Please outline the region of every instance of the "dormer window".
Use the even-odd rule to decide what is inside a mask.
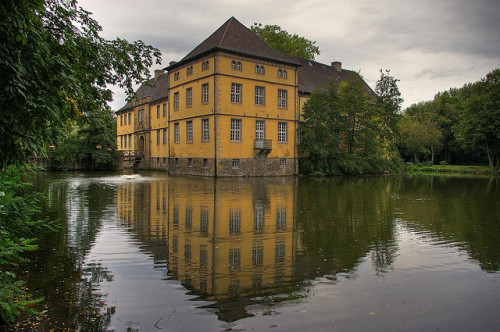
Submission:
[[[255,68],[255,74],[261,75],[265,75],[265,70],[264,66],[262,66],[256,65]]]
[[[179,79],[179,72],[175,72],[177,73],[174,73],[174,81],[178,81]]]
[[[278,72],[278,78],[287,79],[287,70],[285,69],[279,69]]]
[[[233,70],[242,71],[242,65],[240,61],[234,61],[234,59],[231,63],[231,69]]]
[[[189,76],[193,74],[193,66],[188,66],[186,72],[187,76]]]

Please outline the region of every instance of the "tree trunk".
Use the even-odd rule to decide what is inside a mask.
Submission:
[[[486,150],[489,164],[492,169],[495,170],[495,164],[494,166],[490,151],[487,138],[485,138]]]
[[[433,166],[434,164],[435,152],[433,147],[431,147],[431,160]]]
[[[415,163],[419,163],[418,154],[415,150],[414,155]]]

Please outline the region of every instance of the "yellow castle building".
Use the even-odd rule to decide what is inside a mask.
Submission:
[[[124,161],[142,168],[165,170],[173,174],[184,174],[214,176],[270,176],[298,174],[298,155],[299,129],[303,105],[314,88],[325,87],[332,79],[338,83],[348,79],[354,72],[342,69],[340,62],[333,62],[331,66],[279,53],[232,17],[182,59],[155,73],[155,78],[141,86],[137,91],[137,98],[117,111],[117,139],[118,149],[123,151]],[[367,92],[373,94],[372,90],[366,85]]]

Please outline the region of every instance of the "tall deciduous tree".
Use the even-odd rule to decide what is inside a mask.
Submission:
[[[316,55],[320,55],[320,50],[315,41],[311,41],[296,34],[289,34],[286,30],[282,30],[280,26],[276,25],[266,25],[264,26],[260,23],[254,23],[251,27],[251,31],[263,40],[269,45],[278,51],[282,53],[300,57],[309,60],[314,60]]]
[[[462,145],[468,149],[483,149],[486,153],[491,168],[497,171],[500,169],[500,67],[486,74],[485,78],[471,86],[470,97],[467,101],[465,111],[461,113],[460,122],[457,127],[457,134]]]
[[[76,0],[33,0],[29,1],[3,0],[0,4],[0,84],[0,170],[15,162],[23,162],[33,154],[44,154],[44,146],[51,143],[67,122],[83,113],[107,108],[107,102],[113,99],[108,85],[119,85],[130,95],[134,93],[133,85],[149,78],[149,68],[155,60],[158,64],[160,60],[160,51],[140,41],[130,43],[123,39],[107,40],[99,36],[101,28],[88,12],[78,6]]]
[[[307,157],[302,159],[301,172],[315,174],[351,174],[378,173],[393,168],[392,159],[387,158],[385,149],[380,138],[380,121],[378,107],[370,96],[366,93],[364,85],[359,75],[352,74],[350,78],[338,86],[330,84],[327,89],[313,92],[304,107],[304,122],[301,127],[302,139],[298,149]]]

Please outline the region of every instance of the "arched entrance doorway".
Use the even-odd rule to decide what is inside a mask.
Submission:
[[[138,155],[139,157],[143,157],[145,153],[145,140],[144,136],[140,136],[139,138],[138,151]]]

